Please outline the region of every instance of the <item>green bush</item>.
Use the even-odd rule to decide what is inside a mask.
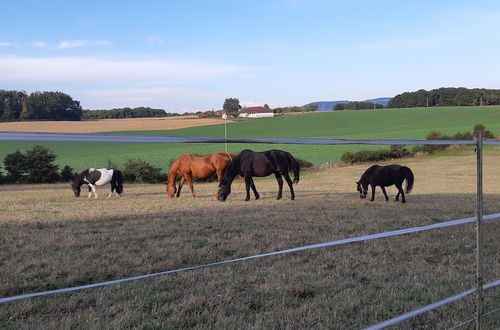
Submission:
[[[64,182],[72,180],[75,176],[76,178],[77,173],[74,172],[73,167],[72,169],[69,165],[65,165],[61,171],[60,174],[60,180]]]
[[[411,152],[403,146],[393,145],[389,149],[369,150],[364,150],[353,153],[354,152],[346,152],[342,155],[341,160],[346,163],[354,163],[373,162],[377,162],[389,159],[393,159],[405,157],[410,156]]]
[[[166,174],[162,173],[162,169],[151,164],[143,160],[132,160],[132,159],[125,162],[123,174],[125,180],[130,182],[145,183],[153,183],[164,182],[166,179]]]
[[[57,156],[50,150],[39,145],[35,145],[32,150],[28,150],[25,155],[19,151],[9,154],[4,159],[4,167],[8,174],[9,181],[19,183],[50,183],[60,181],[60,176],[58,170],[58,166],[54,164],[54,162]]]
[[[484,133],[483,137],[486,139],[491,138],[495,138],[495,136],[491,131],[487,130],[485,126],[481,124],[476,124],[473,129],[473,135],[475,136],[478,130],[479,131],[483,131]]]

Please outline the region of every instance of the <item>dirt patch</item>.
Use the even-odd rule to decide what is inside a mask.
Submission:
[[[46,121],[16,122],[0,123],[0,131],[15,131],[38,132],[60,132],[83,133],[89,133],[115,131],[163,130],[179,129],[200,126],[212,125],[224,123],[223,119],[200,119],[195,116],[182,116],[184,117],[141,118],[119,119],[107,119],[91,121]]]

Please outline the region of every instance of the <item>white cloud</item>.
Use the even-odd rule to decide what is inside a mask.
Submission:
[[[107,46],[111,45],[111,42],[104,40],[73,40],[69,41],[61,41],[57,47],[58,48],[62,49],[69,48],[73,48],[87,46]]]
[[[185,112],[191,112],[209,108],[205,101],[215,99],[221,99],[205,92],[196,91],[180,88],[125,88],[123,89],[101,90],[92,90],[75,93],[75,95],[85,108],[95,109],[102,108],[147,106],[163,108],[168,111]],[[191,107],[186,107],[186,103],[189,103]],[[190,103],[185,101],[190,99]]]
[[[137,84],[150,83],[179,83],[228,76],[240,75],[252,70],[252,68],[227,64],[210,63],[198,61],[182,60],[115,60],[87,57],[61,57],[43,58],[0,56],[0,82],[22,82],[27,84],[32,82],[45,83],[70,83],[119,84],[132,83]]]
[[[150,36],[152,37],[147,37],[146,40],[149,43],[157,45],[162,45],[166,42],[161,38],[156,36]]]
[[[42,41],[33,41],[35,42],[31,42],[30,45],[34,47],[45,47],[46,45],[46,43]]]
[[[0,42],[0,47],[5,47],[12,46],[12,44],[8,42]]]

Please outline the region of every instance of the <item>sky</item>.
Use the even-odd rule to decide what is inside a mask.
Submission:
[[[113,0],[57,1],[20,0],[2,2],[0,25],[0,90],[61,91],[80,102],[83,109],[105,109],[142,106],[164,109],[168,112],[191,112],[221,109],[226,98],[238,98],[243,107],[268,104],[271,108],[285,106],[299,106],[316,101],[350,100],[357,101],[380,97],[391,97],[403,92],[443,87],[500,88],[500,1],[424,0],[417,1],[383,0],[303,0],[193,1]]]

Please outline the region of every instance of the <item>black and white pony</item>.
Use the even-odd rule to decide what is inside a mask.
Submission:
[[[89,189],[89,193],[88,198],[90,198],[93,192],[97,199],[97,195],[95,187],[104,185],[111,182],[111,191],[107,198],[110,198],[114,192],[119,196],[123,193],[123,177],[121,172],[116,169],[104,168],[100,169],[90,168],[80,173],[76,178],[71,181],[71,185],[74,193],[76,197],[80,197],[81,187],[82,185],[87,184]]]
[[[406,202],[405,197],[405,193],[402,188],[403,183],[406,179],[406,194],[410,193],[413,187],[414,181],[414,175],[410,168],[396,164],[384,166],[377,165],[373,165],[364,172],[359,181],[356,182],[357,188],[361,199],[366,198],[368,191],[368,186],[371,185],[371,192],[372,192],[370,201],[374,201],[375,191],[375,186],[380,186],[386,201],[390,200],[389,199],[386,192],[385,187],[395,185],[398,190],[398,194],[396,196],[395,201],[398,201],[401,194],[402,198],[402,203]]]

